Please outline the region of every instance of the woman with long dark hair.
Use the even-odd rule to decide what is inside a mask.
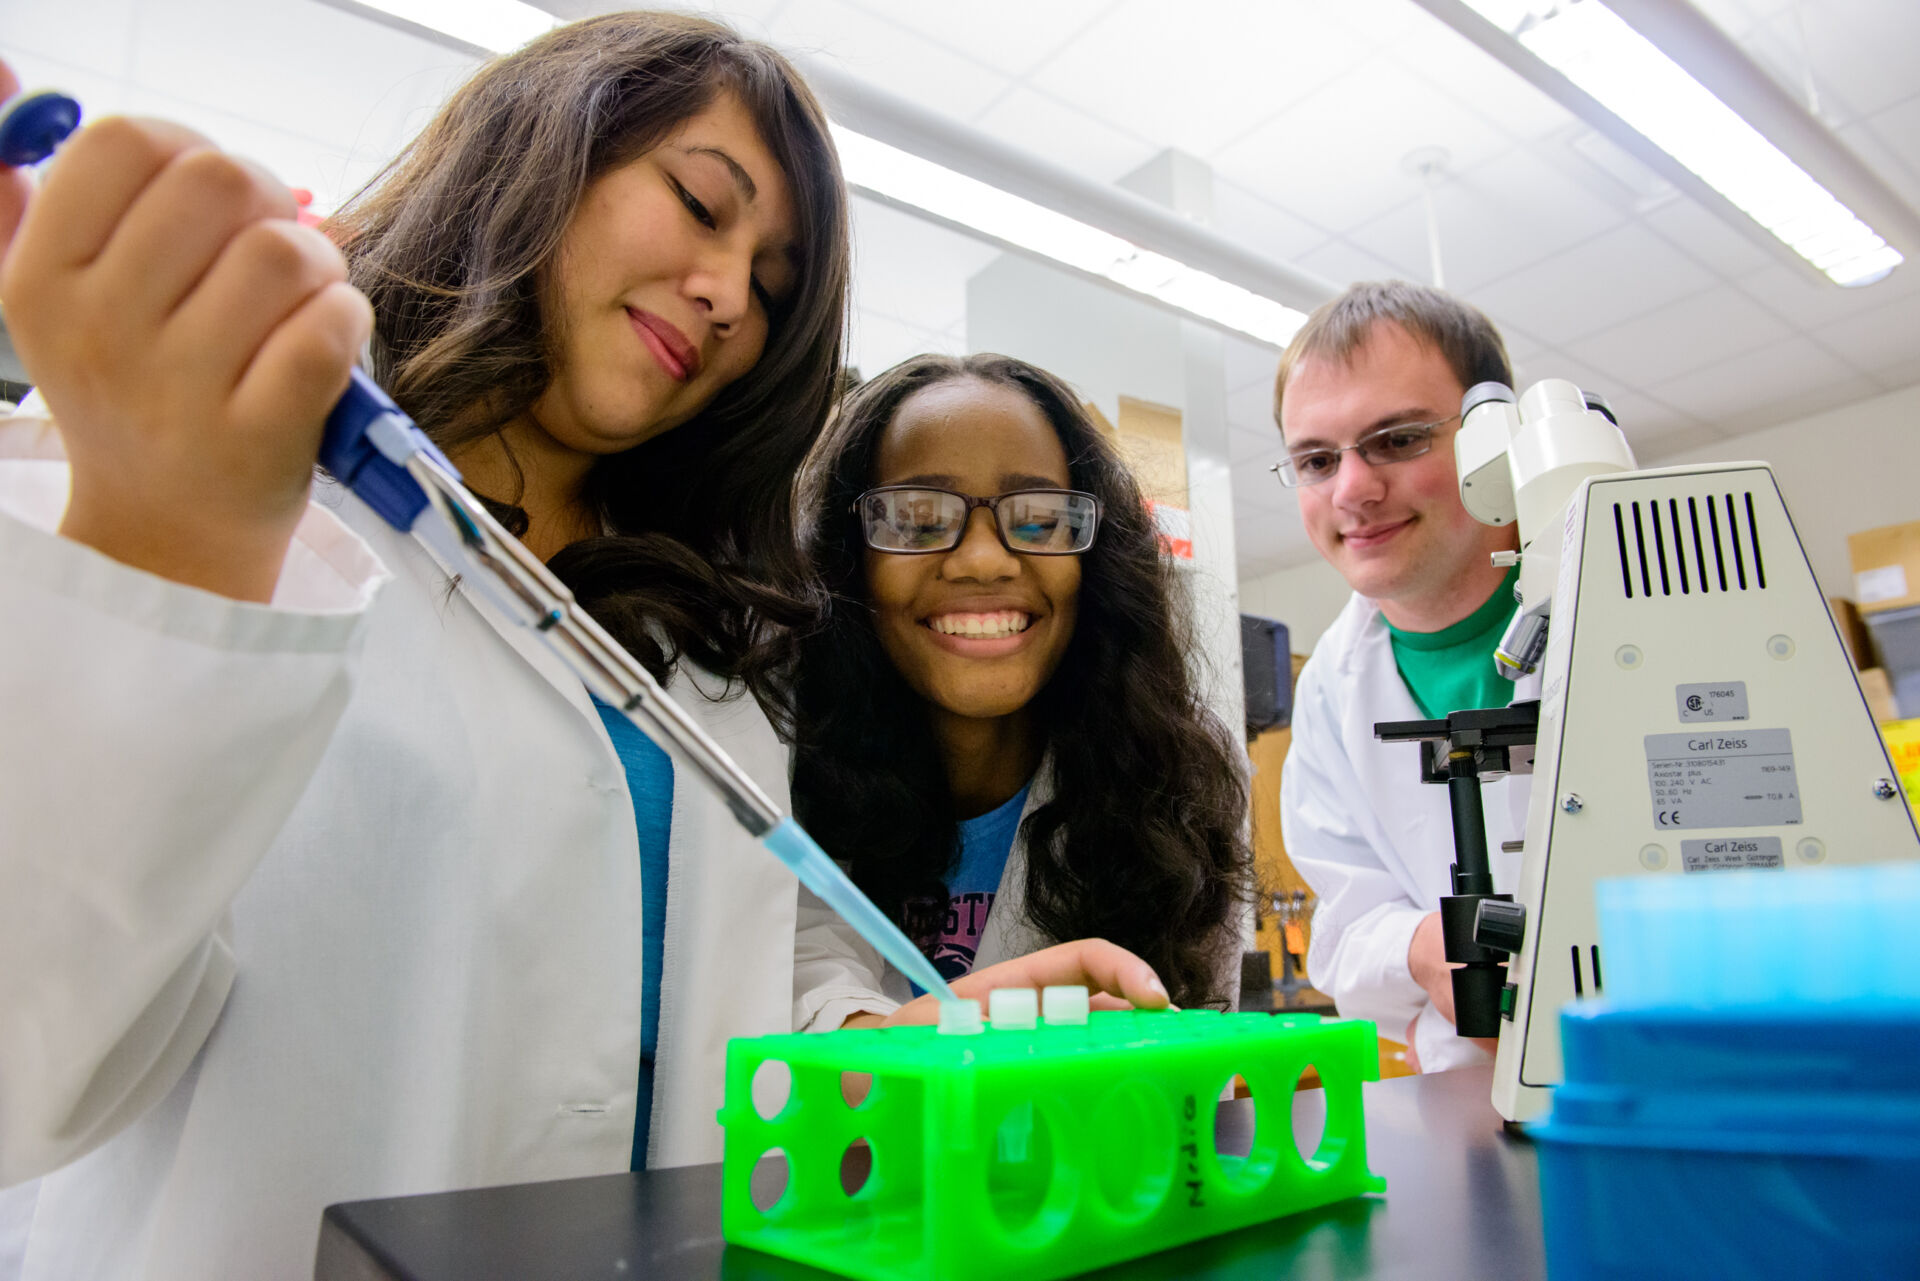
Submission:
[[[792,535],[791,477],[824,423],[839,363],[848,256],[844,191],[821,109],[782,57],[713,23],[683,16],[622,12],[564,27],[479,70],[388,172],[320,234],[300,225],[280,184],[161,121],[106,120],[74,136],[33,198],[0,272],[11,332],[56,424],[71,466],[0,464],[0,615],[11,619],[0,675],[0,1187],[46,1173],[28,1248],[29,1277],[305,1277],[322,1208],[333,1201],[719,1159],[720,1059],[728,1037],[834,1025],[842,1010],[890,1008],[857,982],[851,942],[833,920],[799,921],[795,882],[698,783],[676,780],[666,758],[428,554],[312,470],[322,422],[368,336],[371,370],[596,614],[776,799],[785,797],[788,757],[759,701],[769,641],[816,609]]]
[[[1240,918],[1249,893],[1245,786],[1236,745],[1204,708],[1189,673],[1180,595],[1133,477],[1068,387],[1044,371],[1005,356],[915,357],[861,386],[845,400],[816,455],[807,504],[812,558],[833,601],[827,624],[803,638],[795,678],[798,744],[793,785],[796,813],[828,850],[851,862],[853,878],[918,940],[948,977],[1066,940],[1103,938],[1149,961],[1179,1005],[1222,1004],[1237,990]],[[888,990],[902,995],[903,977],[887,973]]]

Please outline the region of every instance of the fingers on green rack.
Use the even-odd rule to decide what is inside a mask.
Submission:
[[[1376,1035],[1371,1023],[1201,1012],[1094,1012],[1083,1025],[1011,1025],[970,1036],[940,1036],[932,1028],[898,1028],[735,1040],[728,1050],[722,1230],[727,1241],[870,1281],[978,1281],[1047,1281],[1384,1188],[1367,1166],[1361,1083],[1379,1078]],[[1317,1133],[1295,1132],[1293,1096],[1309,1069],[1317,1071],[1325,1107]],[[1239,1084],[1252,1095],[1253,1124],[1216,1108]]]

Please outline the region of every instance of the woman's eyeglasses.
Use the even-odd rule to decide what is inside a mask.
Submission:
[[[1049,489],[1020,490],[989,497],[974,497],[947,490],[914,486],[885,486],[864,492],[853,504],[868,546],[878,551],[900,554],[924,554],[950,551],[960,544],[974,508],[986,507],[993,515],[998,538],[1009,552],[1030,555],[1072,555],[1090,548],[1098,525],[1101,505],[1094,495],[1080,491]]]
[[[1455,416],[1433,422],[1389,426],[1367,434],[1352,445],[1338,448],[1325,447],[1298,451],[1270,468],[1286,487],[1312,486],[1332,478],[1338,472],[1344,453],[1355,452],[1372,467],[1410,460],[1430,451],[1434,432],[1459,418]]]

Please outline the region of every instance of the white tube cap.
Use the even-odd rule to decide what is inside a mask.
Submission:
[[[980,1003],[975,999],[963,998],[939,1003],[938,1035],[980,1035],[984,1030]]]
[[[1090,1005],[1088,989],[1083,986],[1071,985],[1047,986],[1042,992],[1044,1020],[1048,1025],[1084,1025],[1088,1022]]]
[[[1004,988],[992,990],[989,997],[989,1020],[994,1028],[1004,1030],[1030,1030],[1036,1027],[1039,1009],[1039,993],[1032,988]]]

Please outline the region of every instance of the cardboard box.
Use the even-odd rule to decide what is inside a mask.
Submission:
[[[1890,679],[1886,671],[1877,666],[1858,672],[1858,679],[1869,709],[1876,723],[1883,725],[1900,720]]]
[[[1827,601],[1841,639],[1855,670],[1861,671],[1878,666],[1878,661],[1871,632],[1854,602],[1844,597],[1828,597]]]
[[[1180,410],[1123,395],[1118,400],[1119,424],[1111,424],[1095,404],[1086,406],[1095,424],[1112,437],[1118,450],[1129,465],[1153,515],[1165,552],[1185,560],[1193,557],[1186,458]]]
[[[1920,603],[1920,520],[1849,535],[1848,542],[1855,587],[1855,599],[1862,615]]]

